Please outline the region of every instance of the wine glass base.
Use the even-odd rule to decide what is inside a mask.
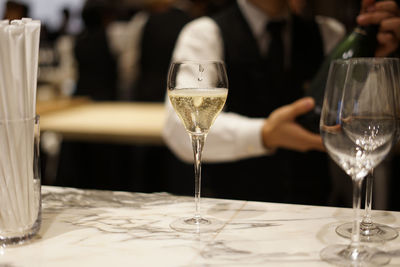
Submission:
[[[216,219],[212,218],[205,218],[199,217],[201,218],[192,217],[194,218],[181,218],[174,221],[170,224],[170,227],[176,231],[180,232],[191,233],[207,233],[216,232],[222,228],[224,224],[220,221]]]
[[[340,266],[380,266],[388,264],[390,261],[390,257],[383,252],[374,248],[370,248],[365,246],[360,246],[357,248],[353,248],[347,245],[331,245],[321,250],[320,255],[321,259],[332,264]]]
[[[386,241],[394,239],[398,236],[398,231],[391,227],[384,225],[373,223],[367,227],[363,227],[361,224],[360,231],[360,241],[365,242],[379,242]],[[337,234],[343,237],[347,238],[351,238],[352,229],[353,223],[344,223],[346,224],[339,225],[336,229]]]

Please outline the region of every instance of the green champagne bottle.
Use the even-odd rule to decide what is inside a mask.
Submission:
[[[358,26],[337,45],[325,59],[306,92],[306,96],[310,96],[314,98],[316,106],[311,112],[297,118],[297,121],[304,127],[312,132],[319,133],[319,123],[322,107],[326,82],[331,61],[338,59],[347,59],[357,57],[370,57],[374,56],[377,44],[376,35],[378,31],[378,25],[371,25],[366,27]]]

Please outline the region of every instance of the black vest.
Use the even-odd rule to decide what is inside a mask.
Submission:
[[[229,92],[229,98],[227,104],[227,109],[244,115],[256,117],[265,117],[276,108],[289,103],[301,97],[304,93],[302,88],[304,83],[312,78],[323,59],[323,46],[318,27],[314,21],[307,21],[296,16],[292,16],[291,26],[292,30],[291,35],[291,52],[290,67],[283,75],[283,80],[278,84],[271,83],[274,79],[268,75],[273,65],[266,63],[264,59],[261,55],[256,41],[252,34],[250,29],[237,6],[234,6],[214,19],[220,27],[224,42],[225,60],[227,68],[230,85]]]
[[[233,6],[214,18],[221,31],[223,40],[229,83],[229,92],[225,110],[251,117],[260,117],[265,118],[275,109],[283,105],[288,104],[304,95],[303,85],[312,78],[323,59],[323,44],[317,24],[313,21],[309,21],[293,16],[291,22],[291,53],[290,68],[283,73],[281,82],[277,82],[268,73],[274,66],[265,61],[259,50],[257,43],[237,5]],[[232,163],[216,164],[205,164],[203,171],[205,189],[213,192],[216,197],[311,204],[325,204],[329,181],[326,163],[327,155],[317,152],[301,153],[279,149],[274,156],[261,157],[243,160]]]

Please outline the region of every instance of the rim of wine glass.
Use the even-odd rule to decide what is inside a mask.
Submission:
[[[336,59],[332,61],[340,63],[359,62],[377,62],[377,63],[381,62],[390,61],[394,61],[400,63],[400,59],[399,58],[391,57],[353,57],[355,58],[341,59]]]
[[[170,66],[168,73],[167,90],[169,91],[174,90],[179,88],[169,86],[169,79],[172,72],[170,71],[176,67],[172,65],[196,64],[205,65],[215,64],[219,64],[223,67],[224,71],[224,80],[226,80],[226,87],[223,88],[228,88],[228,79],[226,71],[226,65],[224,61],[223,60],[213,59],[207,60],[209,59],[202,59],[198,60],[194,59],[186,60],[175,60],[171,61]],[[214,86],[210,87],[206,87],[212,89],[216,88]]]
[[[225,66],[225,62],[222,60],[213,60],[201,59],[199,60],[193,59],[191,60],[175,60],[171,62],[171,66],[173,64],[187,64],[192,63],[190,64],[196,63],[196,64],[200,63],[205,64],[211,64],[215,63],[224,64]]]

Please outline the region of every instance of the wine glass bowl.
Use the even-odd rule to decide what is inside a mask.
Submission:
[[[181,218],[171,223],[170,227],[176,231],[194,233],[215,232],[223,226],[223,223],[213,218],[205,218],[200,215],[201,175],[201,162],[202,152],[207,135],[216,118],[223,108],[228,94],[228,81],[224,63],[221,61],[181,61],[171,63],[169,70],[167,82],[167,91],[169,99],[173,107],[184,126],[191,140],[194,154],[195,192],[195,204],[196,208],[194,216],[189,218]]]
[[[331,64],[327,82],[320,123],[320,130],[323,142],[330,157],[353,179],[353,205],[354,219],[352,224],[351,241],[350,245],[330,245],[321,251],[320,256],[324,260],[337,265],[353,266],[366,265],[384,265],[390,261],[390,257],[381,251],[360,244],[360,228],[359,213],[361,201],[361,187],[364,177],[378,164],[384,159],[391,149],[395,132],[395,106],[393,100],[393,82],[390,66],[384,59],[370,58],[355,58],[347,60],[335,60]]]
[[[372,207],[372,202],[373,174],[373,170],[371,170],[366,179],[365,206],[365,213],[360,224],[360,239],[364,242],[380,242],[395,239],[398,235],[398,231],[390,226],[376,223],[372,221],[372,217],[371,213]],[[394,141],[394,146],[398,141],[400,136],[399,132],[400,104],[400,61],[396,58],[379,59],[385,62],[388,71],[393,71],[392,77],[393,79],[393,86],[386,84],[382,85],[393,89],[397,125]],[[348,222],[338,226],[336,229],[337,234],[346,238],[350,238],[352,231],[352,223]],[[379,139],[377,140],[372,140],[372,145],[379,145]],[[377,85],[376,88],[380,88]]]

